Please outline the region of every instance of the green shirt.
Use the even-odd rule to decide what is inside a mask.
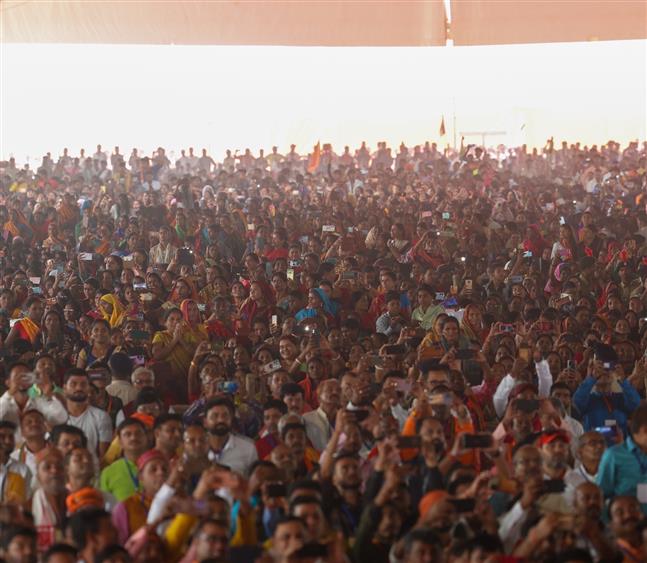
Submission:
[[[112,494],[119,503],[138,491],[139,484],[137,477],[137,468],[135,464],[125,458],[120,458],[102,470],[100,477],[100,490]]]

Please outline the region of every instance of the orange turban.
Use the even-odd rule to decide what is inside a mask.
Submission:
[[[71,515],[84,508],[93,507],[104,508],[105,502],[102,493],[96,489],[91,487],[86,487],[70,494],[66,498],[66,504],[68,515]]]
[[[419,503],[418,509],[420,517],[424,517],[425,514],[434,506],[449,496],[448,492],[444,490],[435,490],[430,492],[423,496]]]

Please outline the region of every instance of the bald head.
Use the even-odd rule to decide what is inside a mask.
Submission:
[[[602,490],[595,484],[587,481],[576,486],[573,505],[575,513],[593,519],[600,519],[604,502]]]

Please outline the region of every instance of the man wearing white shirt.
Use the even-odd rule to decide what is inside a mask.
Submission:
[[[521,538],[522,530],[527,520],[536,510],[567,513],[571,510],[569,502],[570,486],[562,492],[547,492],[546,481],[559,479],[559,475],[563,476],[567,467],[565,459],[568,454],[568,437],[562,432],[556,431],[551,433],[546,433],[540,438],[541,452],[535,447],[528,445],[520,447],[514,455],[513,460],[513,469],[515,479],[524,485],[521,496],[508,512],[501,517],[499,524],[499,536],[504,544],[507,552],[511,552]]]
[[[207,403],[205,407],[204,425],[209,434],[209,461],[227,466],[233,471],[248,477],[251,467],[258,458],[257,452],[253,441],[245,437],[231,432],[235,413],[233,402],[225,398],[214,398]]]
[[[178,249],[170,243],[172,234],[170,227],[167,225],[163,225],[159,230],[160,243],[150,248],[149,255],[150,264],[169,264],[173,259],[174,261]]]
[[[303,417],[305,424],[306,433],[313,447],[318,451],[322,452],[325,448],[332,435],[336,415],[341,403],[341,389],[339,381],[334,379],[328,379],[321,382],[317,389],[317,396],[319,400],[319,406],[316,410],[305,413]]]
[[[88,374],[83,369],[71,368],[65,375],[64,390],[69,416],[67,423],[81,429],[87,438],[87,448],[101,459],[104,455],[112,439],[112,423],[109,415],[105,411],[89,405],[89,394],[90,386]]]
[[[42,395],[29,398],[28,391],[34,382],[28,366],[23,363],[16,363],[10,368],[7,384],[8,389],[0,398],[0,420],[6,420],[16,424],[17,430],[16,440],[20,440],[20,419],[23,413],[29,410],[37,410],[43,414],[47,422],[52,426],[63,423],[67,420],[67,412],[64,405],[53,395],[53,385],[41,386]]]
[[[580,484],[585,482],[596,483],[596,479],[601,458],[606,448],[606,443],[604,438],[599,432],[592,431],[584,433],[579,439],[577,451],[578,458],[573,469],[569,469],[564,478],[565,483],[574,489]]]

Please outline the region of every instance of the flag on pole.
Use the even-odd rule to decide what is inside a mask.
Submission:
[[[314,148],[313,152],[310,156],[307,169],[308,173],[315,173],[319,167],[320,164],[321,154],[320,142],[318,141]]]
[[[446,132],[444,120],[444,114],[441,119],[441,122],[439,132],[441,137],[445,136]]]

